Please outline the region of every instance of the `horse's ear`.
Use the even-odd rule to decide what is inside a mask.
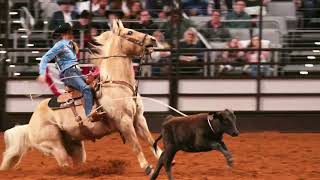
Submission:
[[[113,19],[112,22],[112,32],[114,33],[118,33],[119,27],[117,21],[117,19]]]
[[[119,19],[118,18],[118,23],[119,29],[123,29],[124,27],[124,26],[121,20]]]

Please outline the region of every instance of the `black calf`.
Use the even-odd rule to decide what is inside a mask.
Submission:
[[[232,111],[228,110],[224,110],[224,111],[206,114],[201,114],[193,115],[185,117],[172,117],[167,118],[168,120],[163,123],[160,136],[155,140],[154,147],[156,151],[158,141],[163,137],[164,149],[158,162],[156,169],[151,178],[153,180],[157,178],[162,167],[164,165],[168,178],[168,179],[172,180],[173,178],[171,171],[172,161],[177,151],[181,150],[188,152],[202,152],[214,150],[218,150],[225,156],[228,166],[232,168],[233,162],[232,156],[222,139],[225,132],[231,136],[238,136],[239,132],[236,126],[236,117]]]

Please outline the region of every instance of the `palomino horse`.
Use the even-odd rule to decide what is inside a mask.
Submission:
[[[82,117],[84,127],[97,139],[114,132],[120,132],[125,141],[130,143],[141,167],[148,176],[152,172],[152,168],[146,160],[139,143],[137,136],[148,142],[156,158],[160,157],[161,151],[155,152],[152,146],[154,140],[149,131],[144,115],[144,111],[142,101],[139,95],[135,98],[134,87],[135,82],[132,64],[131,57],[143,54],[151,47],[156,44],[155,39],[151,36],[129,29],[125,28],[120,20],[113,20],[112,31],[105,32],[96,38],[96,42],[101,45],[96,47],[98,54],[92,55],[92,59],[98,59],[95,63],[100,67],[100,77],[102,84],[101,90],[102,94],[98,100],[101,106],[106,113],[108,118],[103,121],[92,122],[86,119],[82,105],[76,107],[77,111]],[[30,120],[29,124],[15,127],[6,131],[4,135],[6,147],[0,169],[3,170],[9,169],[17,165],[23,155],[29,148],[33,147],[48,155],[53,155],[60,166],[69,166],[70,160],[74,163],[78,163],[85,162],[86,156],[83,141],[89,139],[82,131],[70,108],[66,109],[53,110],[48,107],[49,98],[41,102],[36,108]]]

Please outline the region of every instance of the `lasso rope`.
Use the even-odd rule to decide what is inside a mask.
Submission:
[[[152,101],[161,105],[170,109],[183,116],[188,116],[177,109],[159,100],[152,98],[148,97],[144,97],[140,96],[142,99],[146,99],[147,100]],[[111,99],[111,101],[116,101],[130,99],[136,99],[139,97],[137,96],[129,96],[131,97],[127,97]],[[40,94],[36,95],[30,93],[29,96],[31,101],[34,101],[34,98],[38,98],[42,96],[44,94]],[[87,75],[83,75],[79,76],[80,75],[76,76],[72,76],[61,78],[61,80],[77,77],[89,76]],[[47,86],[48,90],[49,89],[57,82],[53,82],[50,86]],[[102,105],[98,107],[94,109],[96,110],[102,108]]]
[[[183,113],[177,109],[169,105],[164,103],[161,101],[157,100],[153,98],[146,97],[140,96],[143,99],[149,100],[164,106],[167,107],[172,110],[181,115],[186,117],[187,115]],[[111,101],[115,101],[129,99],[136,99],[139,97],[137,96],[133,96],[129,97],[125,97],[121,98],[111,99]],[[97,110],[103,107],[102,106],[101,104],[99,107],[95,108],[95,110]]]

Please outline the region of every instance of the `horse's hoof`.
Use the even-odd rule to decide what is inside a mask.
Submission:
[[[148,175],[152,175],[154,170],[153,169],[151,165],[148,165],[145,169],[145,174]]]

